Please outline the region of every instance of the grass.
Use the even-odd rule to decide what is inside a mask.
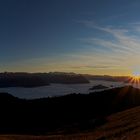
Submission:
[[[81,133],[69,135],[61,135],[43,136],[36,136],[18,135],[2,135],[0,136],[0,140],[139,140],[140,138],[140,107],[136,107],[132,109],[131,109],[121,112],[115,114],[110,116],[107,119],[108,121],[109,122],[104,125],[100,127],[93,131],[85,133]]]

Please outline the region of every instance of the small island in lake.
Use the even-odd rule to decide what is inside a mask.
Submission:
[[[99,84],[100,85],[96,85],[89,89],[90,90],[98,90],[103,89],[105,89],[109,88],[103,85]]]

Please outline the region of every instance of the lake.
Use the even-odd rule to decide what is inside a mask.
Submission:
[[[6,92],[12,94],[14,96],[25,99],[33,99],[46,97],[50,97],[64,95],[72,93],[78,93],[89,94],[87,93],[94,91],[88,89],[96,85],[101,84],[103,85],[111,88],[111,86],[112,84],[114,88],[115,87],[123,86],[126,85],[122,82],[115,82],[100,80],[93,80],[89,82],[91,83],[85,84],[52,84],[48,86],[37,87],[31,88],[15,87],[4,88],[0,88],[0,92]]]

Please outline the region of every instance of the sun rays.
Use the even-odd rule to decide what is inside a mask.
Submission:
[[[140,85],[140,75],[133,75],[133,77],[132,75],[128,81],[130,81],[128,82],[134,85]]]

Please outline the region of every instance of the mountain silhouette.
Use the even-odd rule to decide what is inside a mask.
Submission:
[[[89,81],[83,76],[79,74],[70,73],[54,72],[55,73],[49,72],[51,73],[0,73],[0,88],[9,87],[31,87],[46,86],[51,84],[52,83],[70,84],[76,84],[85,83],[89,83]]]

